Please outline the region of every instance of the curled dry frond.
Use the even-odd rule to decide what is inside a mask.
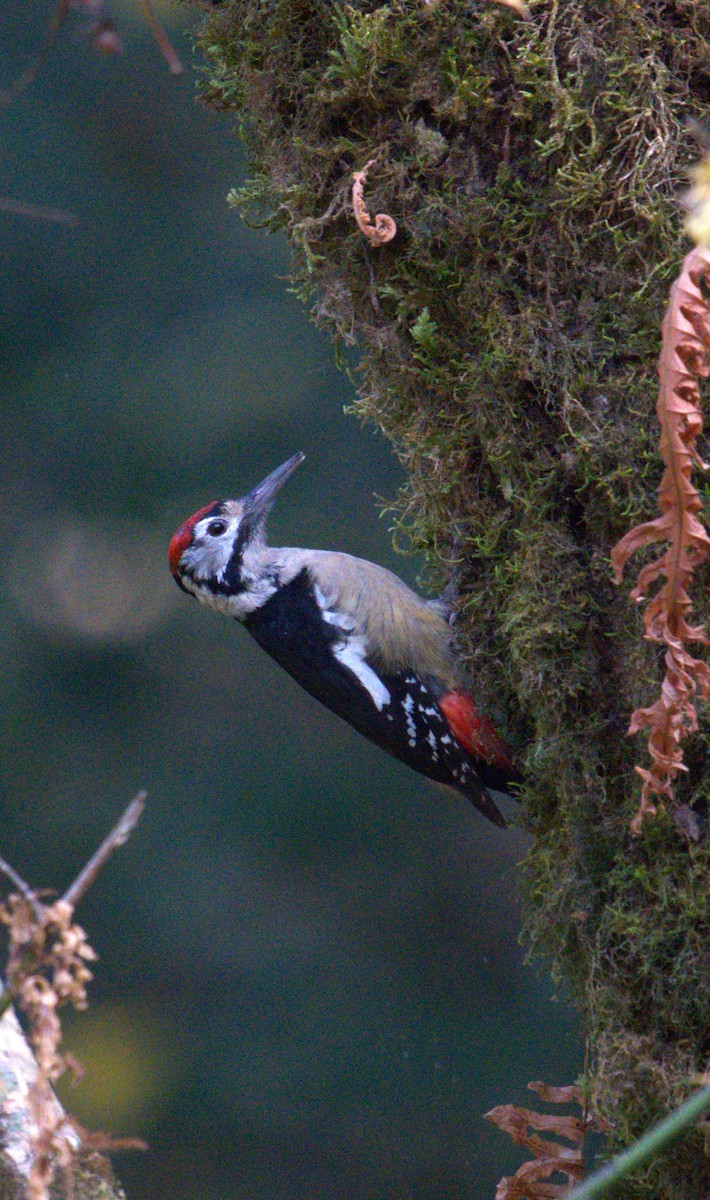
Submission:
[[[565,1195],[571,1185],[581,1180],[583,1172],[583,1145],[586,1132],[608,1132],[608,1126],[599,1118],[591,1117],[586,1113],[582,1090],[575,1086],[553,1087],[538,1081],[527,1084],[545,1103],[558,1104],[575,1103],[583,1109],[582,1116],[538,1113],[515,1105],[502,1105],[485,1114],[485,1118],[510,1135],[514,1142],[532,1153],[534,1157],[519,1168],[514,1176],[501,1178],[496,1191],[496,1200],[552,1200]],[[540,1133],[551,1134],[566,1141],[569,1145],[540,1137]],[[557,1173],[567,1177],[565,1183],[550,1182],[552,1176]]]
[[[685,258],[680,275],[673,286],[662,328],[663,338],[658,367],[659,379],[657,413],[661,431],[660,448],[665,467],[659,490],[660,516],[629,531],[612,550],[612,562],[617,584],[630,554],[651,543],[668,542],[667,550],[640,570],[631,597],[641,604],[645,599],[650,585],[665,580],[648,602],[644,614],[645,638],[666,645],[665,663],[666,671],[658,700],[650,707],[637,709],[632,715],[628,734],[648,728],[651,767],[635,767],[643,782],[640,805],[630,827],[638,835],[645,817],[656,813],[657,797],[673,798],[673,781],[684,767],[681,741],[698,727],[694,698],[697,691],[704,699],[710,698],[710,671],[705,663],[688,652],[688,643],[709,644],[703,626],[690,624],[691,602],[688,591],[695,569],[710,555],[710,539],[698,515],[702,502],[690,479],[693,463],[705,469],[695,446],[702,427],[698,378],[710,375],[710,312],[701,286],[710,282],[710,250],[698,247]]]
[[[394,238],[397,232],[397,226],[393,218],[386,214],[377,214],[373,220],[365,204],[364,197],[364,186],[369,169],[374,165],[375,159],[370,159],[362,169],[353,173],[352,202],[354,216],[359,228],[371,245],[376,246],[389,242]]]

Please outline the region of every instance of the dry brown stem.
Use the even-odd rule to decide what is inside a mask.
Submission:
[[[485,1114],[485,1118],[510,1135],[515,1143],[532,1152],[534,1157],[520,1167],[512,1177],[502,1177],[496,1191],[496,1200],[549,1200],[566,1195],[572,1185],[582,1179],[584,1137],[587,1132],[608,1131],[608,1127],[600,1119],[588,1116],[584,1111],[582,1117],[556,1114],[542,1114],[514,1105],[501,1105]],[[584,1110],[584,1099],[581,1089],[575,1086],[553,1087],[538,1081],[527,1084],[544,1102],[556,1104],[576,1103]],[[539,1137],[539,1133],[552,1134],[567,1141],[570,1145]],[[550,1183],[551,1177],[557,1173],[567,1177],[567,1183]]]
[[[184,69],[176,52],[159,21],[153,5],[152,0],[138,0],[147,24],[154,39],[167,64],[170,73],[174,75],[181,75]]]
[[[377,214],[373,220],[364,202],[364,187],[369,169],[373,166],[376,160],[371,158],[360,171],[353,172],[352,200],[353,212],[358,226],[371,245],[376,246],[389,242],[394,238],[397,232],[397,226],[393,218],[386,214]]]
[[[632,552],[654,542],[669,542],[665,552],[640,570],[631,597],[641,604],[650,585],[662,578],[666,579],[649,601],[644,614],[645,638],[666,645],[665,674],[658,700],[651,707],[637,709],[631,716],[629,735],[647,727],[651,767],[635,767],[643,782],[640,805],[630,827],[638,835],[645,817],[656,814],[658,797],[673,799],[673,782],[683,766],[682,739],[699,728],[693,699],[698,690],[703,698],[710,698],[710,672],[706,664],[688,653],[688,642],[709,643],[703,626],[688,623],[692,605],[688,590],[695,569],[710,555],[710,538],[697,515],[702,502],[690,479],[693,463],[705,469],[695,447],[702,427],[698,378],[710,375],[710,311],[700,286],[710,280],[710,250],[700,247],[685,257],[680,275],[673,286],[662,328],[663,338],[658,367],[659,379],[657,413],[661,431],[660,448],[665,467],[659,490],[660,517],[631,529],[612,550],[612,562],[617,583]]]

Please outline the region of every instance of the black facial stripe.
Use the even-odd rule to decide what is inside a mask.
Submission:
[[[241,570],[244,551],[252,535],[253,531],[247,518],[243,517],[240,523],[237,535],[232,549],[232,553],[224,573],[224,579],[218,590],[231,594],[240,594],[246,590],[247,586],[242,577]]]

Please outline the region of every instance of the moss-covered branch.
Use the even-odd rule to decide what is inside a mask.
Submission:
[[[685,132],[686,117],[709,117],[710,7],[687,0],[660,5],[650,0],[533,0],[529,22],[502,5],[464,0],[335,3],[331,0],[228,0],[209,17],[201,37],[210,68],[204,91],[208,102],[237,112],[252,158],[252,178],[236,199],[244,212],[287,230],[293,248],[295,285],[337,342],[357,343],[360,355],[359,414],[388,433],[409,477],[396,506],[397,525],[428,558],[432,584],[443,582],[454,554],[461,558],[462,630],[476,684],[487,707],[497,712],[527,769],[526,819],[535,839],[527,861],[527,938],[567,980],[581,1011],[591,1050],[590,1092],[623,1146],[685,1098],[707,1051],[710,1004],[707,964],[710,858],[707,839],[689,845],[666,816],[655,819],[636,840],[627,831],[639,798],[634,745],[624,737],[630,713],[654,698],[660,676],[656,652],[642,641],[640,617],[611,583],[609,549],[630,525],[653,514],[660,470],[653,414],[660,319],[683,253],[675,198],[693,152]],[[655,1161],[624,1193],[630,1197],[702,1200],[710,1187],[710,1165],[697,1129]],[[389,244],[370,248],[351,215],[352,174],[369,161],[367,208],[393,216],[399,232]],[[707,725],[687,747],[683,802],[701,805],[708,792]]]

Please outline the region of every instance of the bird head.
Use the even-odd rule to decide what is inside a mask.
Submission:
[[[236,596],[247,591],[255,583],[255,569],[259,554],[266,546],[266,521],[278,491],[306,457],[299,451],[277,468],[241,499],[214,502],[200,509],[181,525],[171,539],[168,555],[171,572],[180,587],[201,600],[214,604],[215,598]]]

